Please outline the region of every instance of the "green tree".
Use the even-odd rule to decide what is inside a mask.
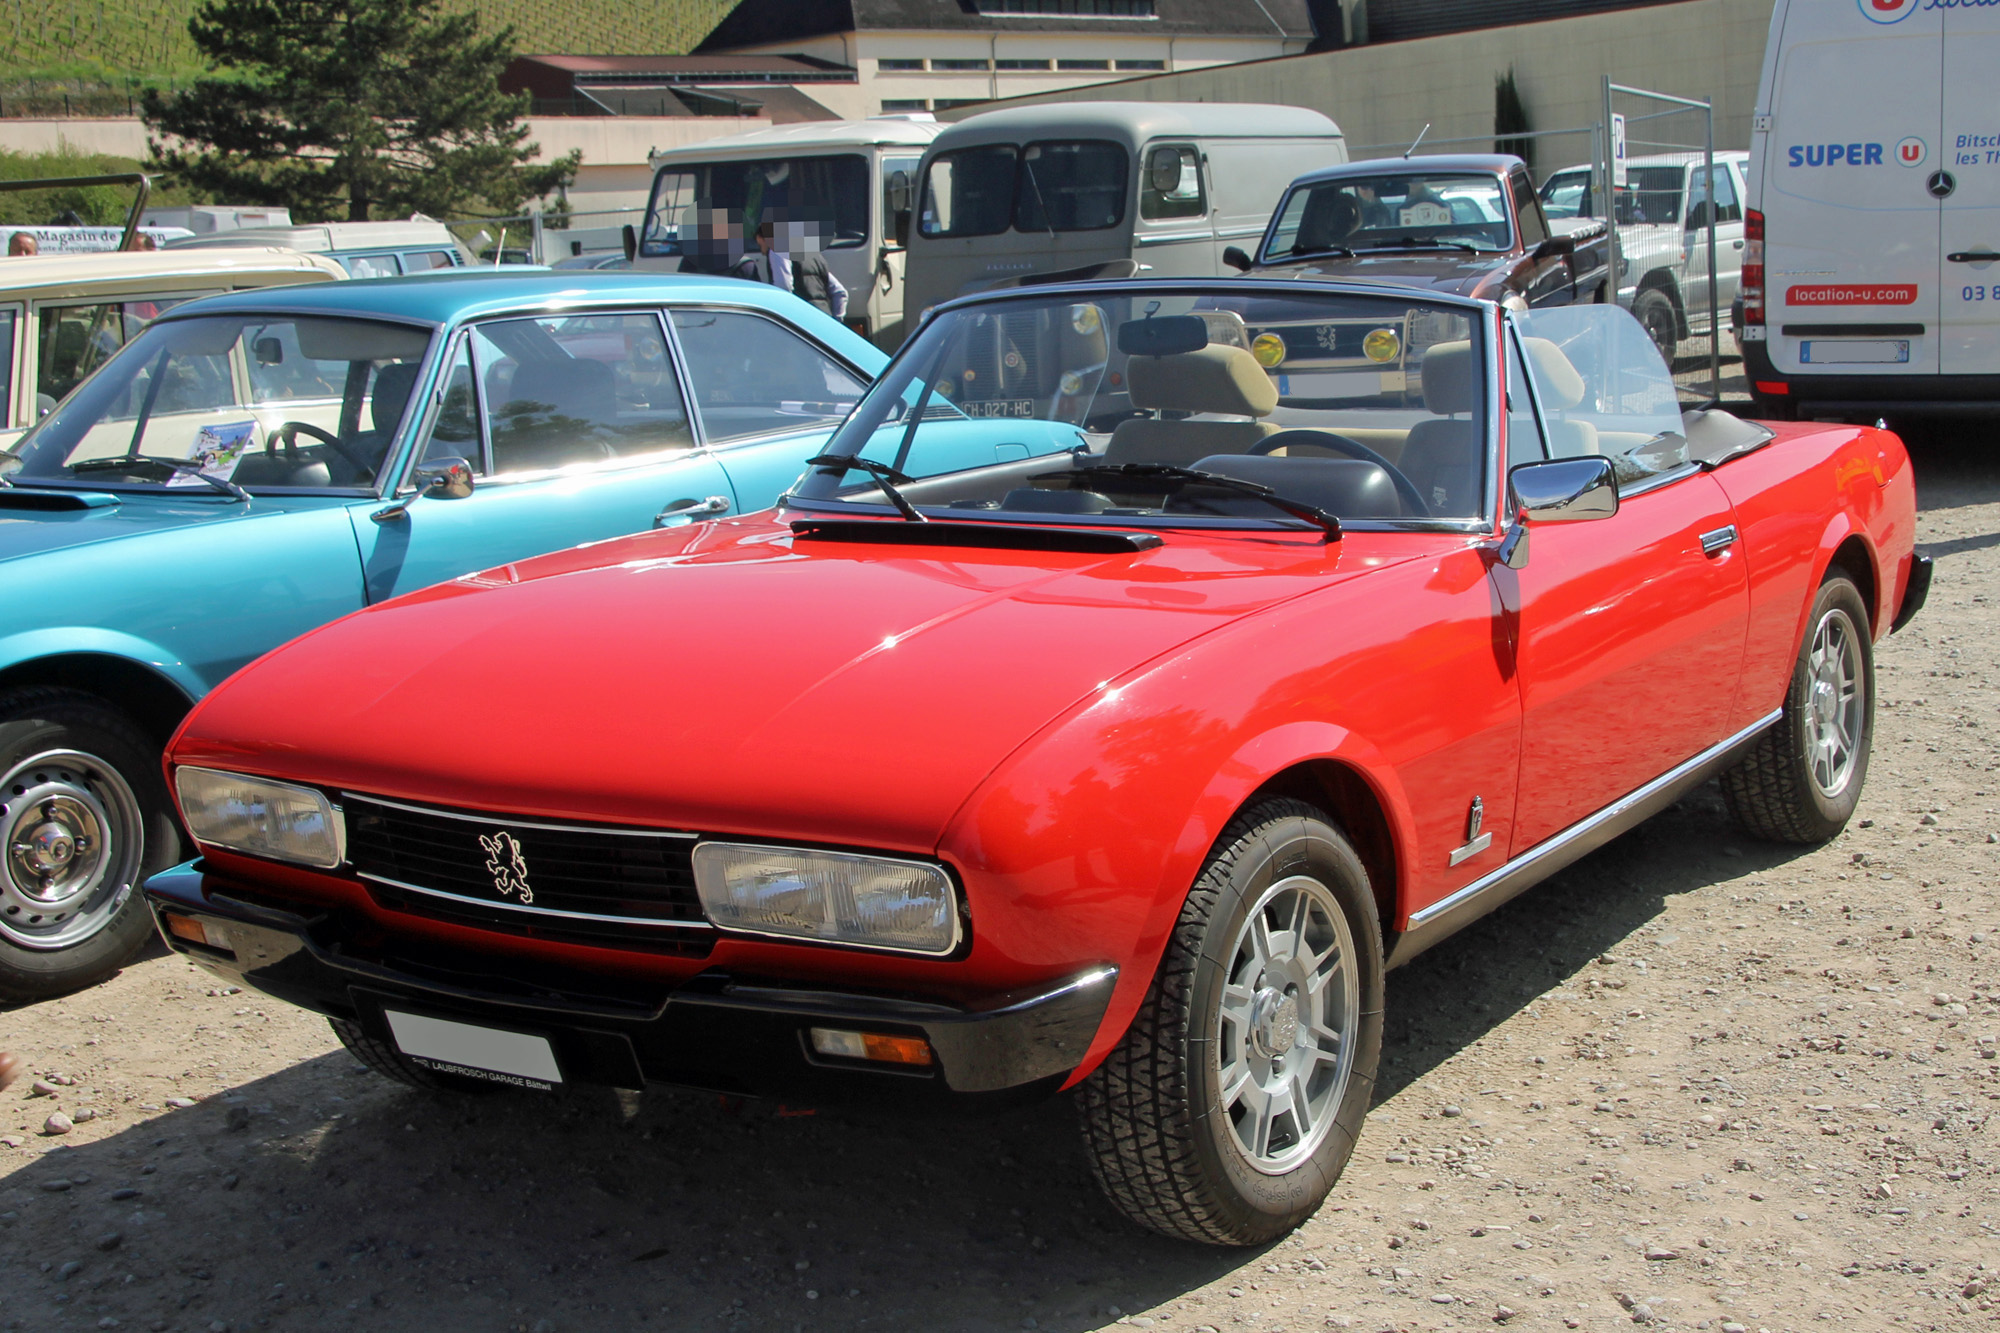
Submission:
[[[1517,85],[1514,69],[1511,65],[1504,75],[1495,78],[1495,152],[1520,156],[1533,171],[1533,140],[1525,137],[1510,137],[1532,131],[1532,124]]]
[[[189,22],[189,35],[217,72],[171,95],[148,89],[143,102],[152,167],[218,200],[289,207],[298,220],[397,218],[415,212],[444,216],[487,210],[508,213],[573,181],[580,154],[541,166],[530,163],[538,150],[520,121],[529,99],[499,92],[498,76],[513,54],[513,28],[482,37],[475,13],[440,13],[440,0],[208,0]]]

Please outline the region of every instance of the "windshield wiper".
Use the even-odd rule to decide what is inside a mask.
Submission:
[[[1455,249],[1470,253],[1483,253],[1480,248],[1464,242],[1436,239],[1422,239],[1406,236],[1397,241],[1378,246],[1366,247],[1364,252],[1375,252],[1400,249],[1424,248],[1429,249]]]
[[[231,480],[210,475],[202,471],[203,464],[197,459],[129,454],[117,457],[87,460],[69,465],[69,472],[76,473],[111,471],[138,471],[140,467],[166,468],[170,473],[194,475],[214,490],[243,502],[249,502],[253,497],[245,488]]]
[[[1303,247],[1295,244],[1288,253],[1294,257],[1314,257],[1335,256],[1348,258],[1355,257],[1356,251],[1344,245],[1338,245],[1326,247]]]
[[[1028,481],[1067,480],[1116,481],[1123,479],[1206,485],[1254,497],[1285,513],[1312,523],[1323,530],[1327,543],[1340,539],[1342,533],[1339,517],[1310,504],[1287,498],[1266,485],[1206,471],[1161,464],[1127,463],[1111,465],[1097,465],[1031,476]]]
[[[870,475],[892,504],[908,522],[929,522],[928,518],[920,512],[902,495],[896,486],[911,483],[916,479],[889,465],[851,454],[822,454],[806,460],[809,465],[838,469],[838,474],[850,470],[861,470]]]

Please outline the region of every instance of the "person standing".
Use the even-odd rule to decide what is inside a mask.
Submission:
[[[788,240],[794,239],[795,227],[797,243],[787,248],[777,246],[776,223],[767,217],[759,223],[755,235],[758,253],[746,256],[739,268],[739,276],[785,288],[838,319],[845,317],[848,304],[848,291],[832,274],[818,250],[808,224],[787,224]]]

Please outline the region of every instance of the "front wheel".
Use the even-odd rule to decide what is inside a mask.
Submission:
[[[1168,1236],[1210,1244],[1253,1245],[1281,1236],[1315,1213],[1342,1172],[1371,1101],[1381,1037],[1383,969],[1379,920],[1366,871],[1346,838],[1320,812],[1296,800],[1263,801],[1231,822],[1189,894],[1160,968],[1124,1041],[1079,1089],[1084,1128],[1095,1174],[1115,1206],[1135,1223]]]
[[[1666,293],[1656,288],[1650,288],[1637,293],[1631,312],[1650,337],[1670,370],[1674,364],[1679,343],[1678,316],[1673,302]]]
[[[1844,572],[1834,571],[1820,586],[1780,718],[1757,738],[1747,755],[1722,775],[1721,787],[1732,815],[1747,832],[1776,842],[1813,843],[1833,838],[1845,826],[1857,806],[1865,780],[1872,743],[1873,670],[1868,611],[1857,588]]]
[[[105,979],[131,960],[151,935],[152,921],[138,887],[146,876],[172,863],[179,842],[160,771],[159,748],[127,718],[95,697],[70,690],[36,687],[0,694],[0,999],[22,1003],[66,994]]]

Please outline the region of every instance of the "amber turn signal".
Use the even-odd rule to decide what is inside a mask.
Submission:
[[[822,1028],[810,1029],[810,1039],[817,1054],[830,1057],[917,1066],[930,1066],[935,1060],[926,1039],[917,1037]]]
[[[169,912],[163,914],[167,929],[172,935],[206,947],[224,950],[229,948],[228,942],[219,930],[211,932],[200,919]]]

